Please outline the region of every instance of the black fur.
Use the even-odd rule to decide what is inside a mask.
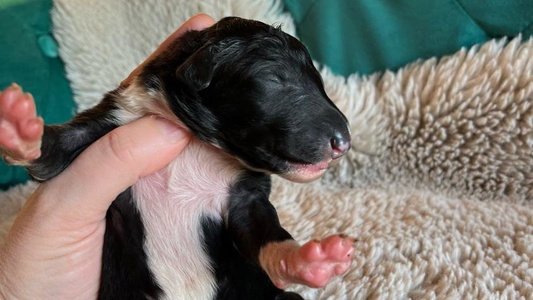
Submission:
[[[321,79],[303,45],[280,30],[259,22],[227,17],[206,30],[187,33],[143,69],[136,84],[142,84],[146,89],[163,93],[172,112],[199,138],[220,147],[246,164],[242,169],[247,169],[231,188],[227,211],[227,223],[223,224],[204,215],[202,222],[202,232],[205,250],[211,258],[218,287],[216,299],[302,299],[298,295],[282,291],[274,286],[257,262],[261,247],[271,242],[287,240],[292,238],[280,225],[276,211],[269,201],[270,179],[266,173],[284,174],[291,171],[295,163],[314,164],[335,156],[331,149],[350,142],[346,119],[325,94]],[[103,271],[100,294],[100,299],[156,299],[164,293],[157,284],[147,264],[143,243],[145,234],[140,215],[132,201],[133,196],[129,188],[117,198],[108,212],[103,257]],[[31,174],[40,181],[50,179],[66,168],[79,153],[97,139],[121,124],[112,117],[112,112],[120,108],[115,102],[127,87],[122,87],[107,95],[100,105],[80,115],[68,124],[46,127],[42,147],[42,156],[28,167]]]
[[[232,188],[230,194],[230,200],[228,206],[228,219],[226,225],[234,244],[243,256],[248,260],[258,263],[259,250],[268,243],[283,241],[292,238],[290,234],[284,230],[281,226],[275,209],[269,201],[270,189],[270,177],[262,173],[250,172],[246,172]]]
[[[303,44],[280,30],[258,22],[233,18],[225,18],[208,30],[190,33],[182,38],[188,42],[177,43],[157,60],[148,65],[141,74],[141,80],[148,86],[165,91],[171,108],[176,115],[190,127],[197,136],[206,141],[220,146],[230,153],[244,160],[252,167],[276,173],[284,173],[290,170],[289,162],[310,163],[320,162],[331,148],[331,140],[338,136],[345,141],[349,139],[346,119],[325,94],[320,76]]]
[[[260,248],[270,242],[282,241],[293,238],[280,225],[276,211],[268,199],[270,192],[270,177],[264,174],[253,172],[246,172],[234,186],[231,190],[227,224],[218,224],[210,218],[204,218],[203,223],[204,243],[212,261],[219,289],[216,300],[245,299],[286,299],[284,298],[275,298],[285,293],[273,285],[264,271],[260,268],[258,258]],[[302,299],[300,298],[286,298],[290,299]],[[291,293],[286,293],[288,297]]]
[[[38,181],[45,181],[54,177],[61,172],[86,148],[95,141],[118,126],[118,122],[110,115],[117,108],[113,100],[117,92],[111,92],[95,107],[90,110],[81,113],[68,123],[60,125],[45,126],[42,140],[41,151],[41,156],[30,164],[27,168],[31,176]]]
[[[139,213],[133,204],[131,189],[129,188],[118,196],[109,209],[106,216],[106,226],[111,226],[112,230],[106,230],[104,237],[102,276],[101,285],[99,293],[99,299],[130,299],[128,300],[145,299],[149,296],[152,299],[156,299],[162,292],[160,288],[155,281],[147,263],[147,258],[143,246],[145,236],[144,229]]]

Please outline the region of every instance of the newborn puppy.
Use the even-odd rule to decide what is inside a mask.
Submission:
[[[39,144],[20,145],[18,151],[28,155],[18,156],[7,150],[3,153],[8,161],[26,166],[33,177],[41,181],[48,180],[62,171],[90,144],[116,127],[147,115],[157,115],[188,128],[194,137],[183,153],[164,169],[142,179],[118,196],[108,211],[104,247],[100,299],[302,299],[299,295],[281,290],[291,283],[300,283],[315,287],[324,286],[330,278],[348,270],[353,252],[353,240],[339,234],[300,245],[281,227],[276,211],[269,201],[272,173],[293,181],[304,182],[316,179],[349,150],[350,138],[346,119],[327,96],[320,77],[305,48],[299,41],[277,29],[259,22],[237,18],[225,18],[208,29],[187,33],[147,65],[132,82],[108,93],[99,105],[80,114],[67,124],[45,127],[39,154]],[[18,122],[27,117],[14,115],[7,119]]]

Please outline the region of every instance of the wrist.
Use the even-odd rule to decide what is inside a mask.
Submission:
[[[267,274],[271,280],[276,286],[285,284],[287,268],[288,259],[291,254],[298,250],[299,245],[296,241],[292,240],[285,240],[287,241],[269,243],[261,249],[259,257],[260,264],[263,269]]]

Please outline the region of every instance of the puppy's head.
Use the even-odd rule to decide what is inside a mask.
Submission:
[[[311,181],[322,175],[329,166],[341,157],[351,147],[347,120],[326,95],[320,75],[314,67],[305,46],[294,38],[277,29],[260,22],[235,18],[225,18],[206,30],[187,33],[176,44],[145,68],[140,77],[148,87],[162,91],[166,97],[170,108],[197,136],[237,157],[250,168],[277,174],[294,181]]]

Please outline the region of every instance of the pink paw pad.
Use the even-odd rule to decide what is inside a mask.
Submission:
[[[13,164],[19,164],[23,165],[34,159],[38,158],[40,154],[40,144],[44,126],[42,119],[36,116],[36,112],[35,103],[31,95],[23,92],[19,86],[14,84],[0,93],[0,148],[6,161]]]
[[[295,252],[291,253],[286,259],[280,262],[282,272],[288,275],[287,281],[275,282],[280,287],[285,287],[287,282],[294,282],[304,284],[313,287],[322,287],[326,285],[332,277],[347,272],[351,264],[354,251],[354,245],[355,239],[341,235],[332,235],[320,241],[316,240],[311,241],[298,248]]]

